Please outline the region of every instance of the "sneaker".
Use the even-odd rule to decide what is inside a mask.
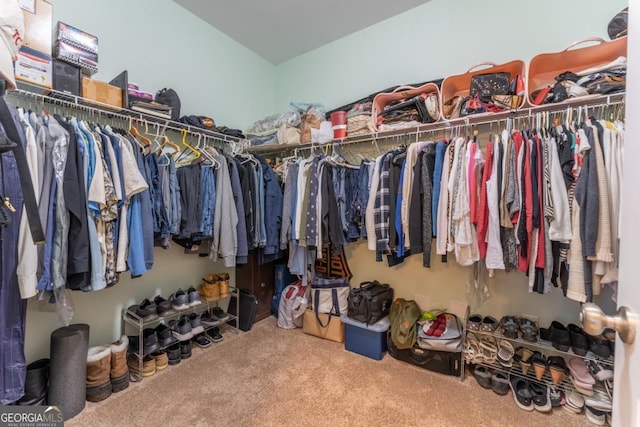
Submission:
[[[180,347],[179,343],[175,342],[177,343],[171,345],[167,348],[168,364],[173,366],[181,362],[181,354]]]
[[[491,377],[491,387],[494,392],[500,395],[504,395],[508,393],[509,389],[509,381],[507,376],[504,372],[495,371]]]
[[[187,316],[183,316],[178,320],[172,320],[169,325],[174,335],[178,340],[182,342],[190,340],[193,336],[192,328]]]
[[[167,326],[163,324],[159,324],[155,329],[156,333],[159,343],[162,347],[166,347],[176,342],[176,338],[173,335],[171,329]]]
[[[148,300],[149,299],[144,299],[141,303],[135,310],[136,315],[143,319],[143,322],[150,322],[154,320],[158,319],[157,308],[155,303]]]
[[[211,309],[211,314],[215,317],[216,317],[221,321],[225,321],[229,319],[230,317],[231,316],[219,307],[215,307]]]
[[[151,353],[155,351],[160,348],[160,344],[159,344],[155,329],[150,328],[146,328],[143,332],[143,354],[146,355]]]
[[[214,343],[215,343],[219,342],[223,340],[223,336],[220,334],[219,329],[218,327],[213,327],[207,330],[207,335],[209,335]]]
[[[171,304],[172,303],[159,295],[154,298],[154,302],[157,308],[157,313],[159,317],[163,317],[172,315],[176,313]]]
[[[204,333],[202,333],[195,336],[194,336],[193,340],[192,340],[194,344],[201,348],[205,348],[210,347],[212,343],[211,339],[207,337]]]
[[[180,342],[180,346],[181,358],[184,359],[190,358],[192,354],[192,345],[190,340]]]
[[[216,317],[211,315],[210,311],[206,311],[200,316],[201,318],[201,322],[206,326],[214,326],[220,323],[219,319]]]
[[[200,315],[196,313],[192,313],[188,315],[189,322],[190,322],[193,335],[197,335],[203,333],[204,331]]]
[[[600,426],[606,425],[606,412],[595,409],[585,404],[584,410],[585,408],[585,414],[588,420],[593,424]]]
[[[187,309],[190,307],[189,302],[189,298],[187,294],[182,289],[178,289],[178,290],[168,298],[171,303],[172,307],[176,310],[182,311]]]
[[[514,400],[517,406],[522,409],[528,411],[532,411],[534,408],[533,404],[531,390],[530,392],[528,381],[521,377],[515,375],[511,375],[509,379],[509,384],[514,396]]]
[[[202,302],[201,298],[197,290],[192,286],[187,290],[187,293],[189,301],[189,305],[192,307],[200,305]]]

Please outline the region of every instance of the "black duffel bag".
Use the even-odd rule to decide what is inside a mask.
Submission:
[[[382,284],[377,281],[365,282],[361,283],[359,288],[352,288],[348,296],[348,317],[358,321],[366,323],[367,325],[375,323],[389,314],[394,297],[394,290],[387,284]]]

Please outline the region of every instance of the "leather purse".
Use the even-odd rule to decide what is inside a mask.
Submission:
[[[511,77],[509,73],[503,72],[499,73],[491,73],[476,75],[471,78],[470,95],[472,97],[478,96],[484,102],[490,102],[493,95],[506,95],[510,94],[510,89]]]

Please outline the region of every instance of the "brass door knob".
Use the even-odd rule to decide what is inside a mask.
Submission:
[[[604,314],[600,307],[592,303],[586,303],[581,306],[580,320],[585,332],[590,335],[598,335],[602,333],[605,328],[610,328],[617,331],[622,341],[627,344],[631,344],[634,342],[638,317],[632,310],[627,307],[621,306],[615,316],[608,316]]]

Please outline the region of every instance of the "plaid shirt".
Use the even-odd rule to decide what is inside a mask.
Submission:
[[[390,205],[390,187],[389,176],[391,161],[398,152],[394,150],[387,153],[382,160],[380,170],[379,186],[376,195],[374,210],[375,227],[377,243],[377,251],[381,253],[390,253],[389,240],[389,227]]]

